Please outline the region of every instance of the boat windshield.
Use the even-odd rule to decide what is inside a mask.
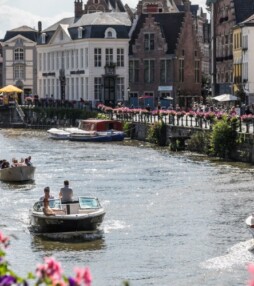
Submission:
[[[61,210],[62,209],[62,205],[60,199],[51,199],[50,198],[49,203],[50,208],[59,209]],[[43,211],[43,201],[39,201],[35,203],[33,207],[34,211]]]
[[[98,199],[94,198],[80,197],[79,196],[79,201],[80,207],[81,209],[98,208],[100,208],[101,207],[99,203]]]

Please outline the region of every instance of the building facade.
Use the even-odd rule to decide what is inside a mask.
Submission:
[[[213,95],[228,93],[234,93],[233,64],[233,27],[250,17],[254,12],[254,2],[251,0],[207,0],[207,4],[210,8],[211,14],[211,45],[212,67],[211,73],[212,77],[212,90]]]
[[[23,90],[24,92],[22,96],[27,96],[32,95],[36,92],[37,88],[37,66],[36,49],[38,32],[32,28],[25,26],[20,27],[6,32],[6,34],[2,42],[3,62],[3,85],[15,85]]]
[[[129,67],[128,63],[129,31],[131,26],[131,22],[126,12],[114,12],[115,8],[111,6],[111,1],[97,0],[98,7],[93,3],[89,5],[90,0],[85,6],[83,10],[83,1],[75,1],[75,15],[71,18],[63,19],[40,33],[39,42],[37,47],[38,61],[38,95],[42,98],[51,98],[59,100],[64,100],[77,101],[81,100],[88,101],[94,106],[101,101],[107,104],[115,105],[118,101],[125,102],[128,98],[128,73]],[[103,10],[106,6],[112,12],[97,12]],[[114,1],[120,5],[118,1]]]
[[[201,95],[201,52],[197,37],[192,13],[190,9],[190,2],[185,2],[185,12],[168,13],[164,13],[163,6],[158,4],[158,10],[154,5],[150,7],[149,1],[144,1],[143,6],[148,5],[148,7],[139,7],[140,15],[137,15],[132,27],[130,45],[130,76],[130,97],[132,102],[138,102],[140,98],[150,98],[150,103],[156,106],[159,102],[166,107],[172,98],[174,103],[186,108],[190,106],[195,101],[200,101]],[[139,5],[142,5],[140,0]]]
[[[251,64],[254,60],[254,14],[252,16],[237,25],[233,29],[233,58],[234,64],[233,68],[234,80],[234,93],[241,98],[242,102],[243,102],[247,105],[254,104],[254,66]]]
[[[0,39],[0,87],[4,86],[3,85],[3,56],[2,43]]]

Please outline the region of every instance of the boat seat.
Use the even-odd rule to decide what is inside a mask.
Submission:
[[[54,213],[57,215],[66,215],[66,211],[64,210],[57,209],[53,209]]]

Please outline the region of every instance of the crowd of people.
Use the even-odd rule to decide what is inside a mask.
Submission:
[[[22,158],[21,158],[19,162],[16,158],[14,158],[12,159],[12,163],[11,163],[8,161],[4,159],[2,160],[0,160],[0,169],[10,168],[11,167],[28,166],[32,166],[31,157],[30,155],[29,157],[25,158],[26,159]]]

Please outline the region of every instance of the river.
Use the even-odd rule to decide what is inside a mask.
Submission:
[[[13,235],[7,256],[14,270],[21,275],[34,270],[37,264],[43,262],[43,257],[54,256],[62,265],[67,275],[72,275],[74,266],[90,266],[93,278],[93,286],[120,286],[123,280],[129,280],[132,286],[155,285],[161,286],[208,285],[245,285],[249,277],[246,267],[248,263],[254,261],[254,252],[249,250],[254,243],[248,230],[245,226],[244,220],[254,209],[253,196],[253,186],[254,170],[252,166],[239,163],[226,163],[208,160],[207,158],[184,153],[172,153],[165,149],[157,149],[143,143],[126,141],[120,143],[104,144],[62,141],[55,141],[48,139],[45,131],[2,130],[0,132],[0,158],[8,159],[25,157],[31,154],[33,163],[37,168],[34,182],[23,185],[0,183],[0,229],[7,235]],[[29,210],[33,204],[42,194],[44,186],[50,186],[52,192],[56,197],[65,179],[68,179],[76,195],[92,195],[98,197],[106,211],[105,219],[102,225],[102,237],[83,242],[61,242],[45,240],[31,235],[28,229],[29,223]]]

